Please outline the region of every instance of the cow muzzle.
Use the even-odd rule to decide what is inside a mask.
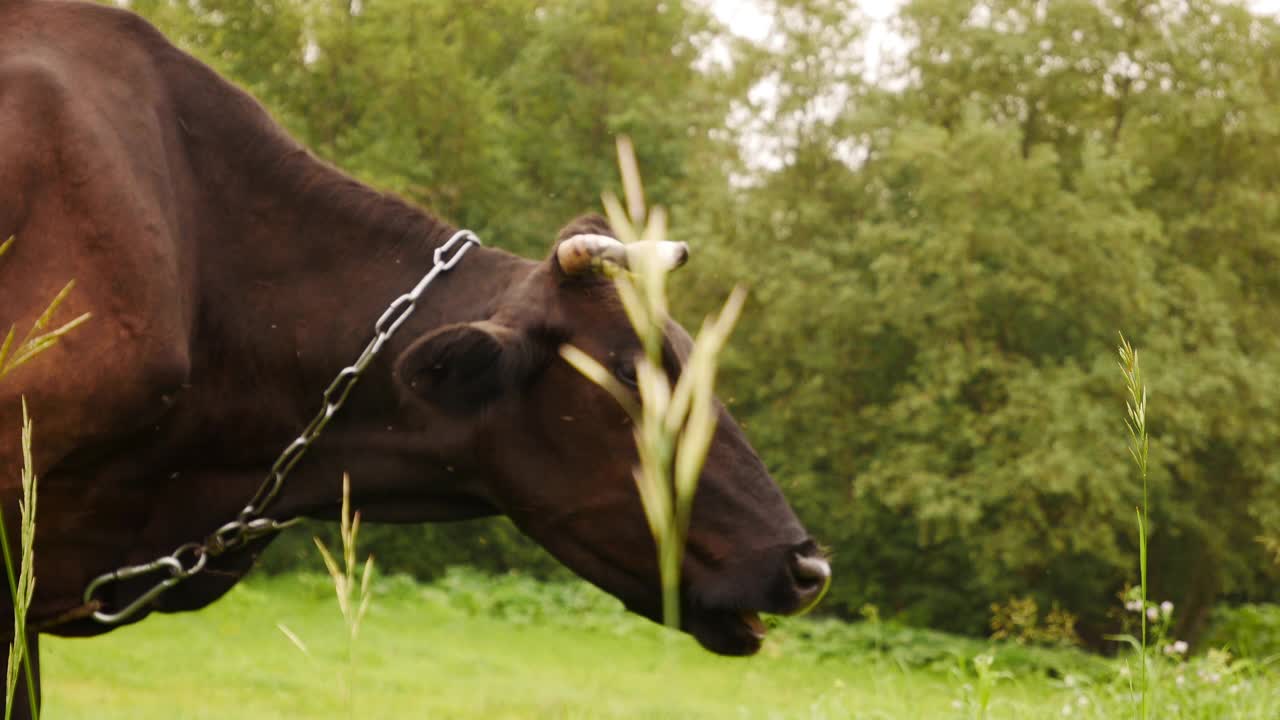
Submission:
[[[810,539],[796,546],[776,549],[764,558],[755,558],[746,563],[735,564],[735,571],[717,573],[715,579],[694,586],[684,606],[684,628],[708,650],[725,655],[750,655],[759,650],[767,631],[760,617],[761,612],[783,615],[796,615],[808,612],[820,602],[830,586],[832,575],[829,563]],[[759,574],[760,568],[776,568],[762,579]]]

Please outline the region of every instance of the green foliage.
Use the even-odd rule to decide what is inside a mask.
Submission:
[[[1033,597],[1011,597],[1006,603],[992,603],[991,636],[993,640],[1011,640],[1019,644],[1036,644],[1072,646],[1081,643],[1075,629],[1076,619],[1073,615],[1058,608],[1053,608],[1041,619],[1039,606]]]
[[[1280,606],[1272,604],[1245,604],[1237,606],[1220,605],[1214,608],[1204,637],[1200,644],[1206,647],[1226,650],[1238,657],[1248,658],[1273,664],[1280,660]]]
[[[506,518],[495,518],[465,522],[414,526],[372,525],[362,528],[361,545],[378,559],[379,569],[388,574],[404,574],[423,580],[432,580],[442,577],[449,568],[456,565],[465,565],[495,572],[518,570],[533,577],[563,579],[572,575],[539,545],[527,538]],[[272,544],[259,563],[259,568],[269,574],[279,574],[302,568],[315,568],[315,549],[312,538],[319,537],[327,544],[340,543],[339,530],[331,523],[306,521],[297,528],[286,531]]]
[[[923,0],[906,4],[897,21],[910,49],[883,86],[861,86],[836,115],[761,116],[757,132],[790,139],[792,149],[778,169],[758,171],[710,235],[723,241],[691,300],[705,307],[719,277],[749,280],[759,312],[748,308],[725,371],[726,396],[805,518],[836,551],[833,602],[849,612],[869,601],[910,622],[975,633],[983,631],[989,602],[1025,594],[1078,615],[1089,643],[1111,628],[1106,600],[1123,584],[1138,548],[1131,527],[1141,489],[1125,482],[1125,450],[1112,431],[1118,398],[1108,348],[1117,328],[1132,328],[1153,377],[1160,377],[1161,416],[1149,430],[1162,452],[1150,462],[1151,592],[1187,607],[1181,630],[1194,634],[1199,612],[1223,592],[1273,598],[1276,570],[1253,539],[1280,520],[1280,480],[1271,441],[1280,431],[1274,396],[1280,347],[1266,322],[1280,298],[1254,264],[1276,253],[1280,204],[1268,189],[1276,166],[1274,117],[1277,23],[1218,3],[1191,2],[1186,13],[1156,2],[1130,17],[1101,4]],[[793,95],[821,98],[847,80],[822,72],[791,78]],[[816,51],[800,42],[756,49],[772,66],[804,63]],[[829,3],[796,3],[784,10],[820,16]]]
[[[459,566],[450,568],[433,586],[440,594],[440,600],[472,617],[490,617],[514,625],[529,625],[570,629],[588,629],[619,635],[627,635],[647,626],[648,621],[627,612],[617,600],[582,582],[540,582],[526,574],[514,573],[494,575]]]
[[[833,619],[772,618],[766,653],[801,659],[809,662],[860,663],[875,659],[900,669],[947,671],[994,647],[999,659],[999,669],[1023,676],[1059,678],[1069,675],[1102,680],[1113,672],[1106,662],[1082,652],[1025,647],[1015,644],[989,645],[979,641],[930,630],[877,621],[850,623]],[[649,623],[626,612],[617,600],[580,581],[543,582],[522,573],[491,575],[462,567],[454,567],[432,585],[441,593],[438,599],[474,617],[490,617],[514,624],[597,630],[621,636],[642,632]]]

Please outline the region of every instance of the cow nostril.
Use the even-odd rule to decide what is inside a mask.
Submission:
[[[788,614],[799,615],[806,614],[820,603],[830,588],[832,575],[830,565],[815,542],[808,540],[791,548],[788,559],[792,595],[795,606]]]
[[[798,587],[803,593],[807,593],[821,590],[830,582],[831,572],[829,564],[824,558],[798,552],[793,555],[792,572]]]

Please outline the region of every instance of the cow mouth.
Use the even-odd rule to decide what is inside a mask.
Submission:
[[[733,656],[746,656],[755,654],[761,648],[767,629],[758,612],[746,610],[703,609],[694,607],[686,611],[684,629],[706,649],[717,654]]]

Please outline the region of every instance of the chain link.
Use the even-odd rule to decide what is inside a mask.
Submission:
[[[257,491],[235,518],[220,527],[202,541],[186,543],[171,553],[144,564],[123,567],[95,578],[87,587],[83,597],[86,604],[93,602],[95,595],[104,585],[164,571],[166,576],[118,612],[95,611],[91,617],[99,623],[111,625],[125,621],[169,588],[203,571],[209,559],[291,526],[297,519],[280,522],[262,515],[279,492],[287,476],[343,405],[355,384],[386,343],[415,310],[420,297],[437,276],[452,269],[479,239],[470,230],[461,230],[434,251],[432,267],[413,289],[395,299],[374,324],[374,335],[353,364],[342,369],[324,392],[322,407],[300,434],[281,452]],[[182,555],[189,555],[188,565],[183,563]]]

